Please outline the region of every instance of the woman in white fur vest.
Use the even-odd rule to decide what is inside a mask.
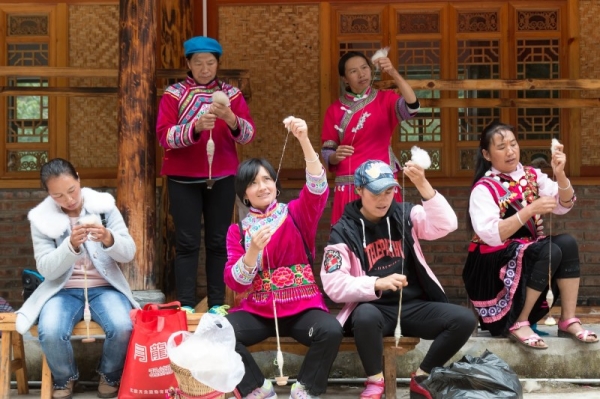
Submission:
[[[83,319],[87,310],[92,320],[101,325],[106,335],[101,359],[97,370],[101,377],[97,396],[104,398],[116,397],[132,328],[129,311],[140,306],[133,298],[129,285],[117,262],[130,262],[134,257],[136,247],[112,195],[81,187],[78,174],[72,164],[65,160],[56,158],[43,165],[41,172],[41,184],[50,195],[28,213],[37,269],[46,278],[17,312],[17,330],[23,335],[37,320],[40,343],[53,376],[54,386],[53,398],[58,399],[72,398],[73,386],[79,375],[69,337],[75,324]]]

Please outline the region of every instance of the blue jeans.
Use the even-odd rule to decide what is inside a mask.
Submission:
[[[66,388],[68,381],[79,379],[79,373],[75,361],[70,338],[74,325],[83,319],[84,308],[85,304],[84,289],[62,289],[44,304],[39,317],[38,326],[39,338],[42,350],[46,356],[49,367],[52,373],[55,389]],[[111,287],[88,288],[88,298],[92,320],[99,324],[104,330],[106,337],[103,347],[102,356],[97,372],[111,385],[115,385],[120,382],[123,370],[125,358],[132,329],[132,324],[129,314],[132,307],[129,301],[123,294]]]

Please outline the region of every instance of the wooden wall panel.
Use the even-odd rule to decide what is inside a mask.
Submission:
[[[68,113],[69,160],[79,168],[116,168],[118,163],[117,144],[118,140],[117,121],[117,96],[108,97],[74,97],[69,99]],[[73,5],[69,7],[69,66],[84,68],[108,68],[117,69],[119,64],[118,39],[119,5],[89,5]],[[70,87],[85,86],[117,86],[117,78],[71,78],[68,83]]]
[[[598,24],[598,16],[600,13],[600,3],[596,0],[579,0],[580,27],[581,31],[579,36],[581,53],[580,64],[580,79],[593,78],[598,78],[600,69],[600,46],[597,45],[600,41],[600,24]],[[590,108],[583,108],[581,111],[581,138],[580,157],[582,166],[600,166],[600,140],[598,140],[598,129],[600,126],[600,114],[597,110]],[[582,91],[581,98],[596,98],[600,97],[600,90],[598,91]]]
[[[249,103],[251,114],[256,124],[257,136],[251,144],[239,147],[241,159],[264,156],[276,167],[279,163],[286,134],[282,121],[285,117],[292,115],[306,119],[312,143],[316,148],[320,148],[320,106],[319,21],[319,5],[277,5],[235,6],[219,7],[219,40],[223,47],[222,68],[229,69],[249,69],[252,89],[252,98]],[[290,133],[282,168],[304,168],[304,162],[302,154],[295,138]]]

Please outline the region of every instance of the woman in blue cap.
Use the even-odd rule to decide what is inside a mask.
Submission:
[[[208,37],[198,36],[183,42],[189,71],[186,80],[170,86],[166,89],[159,105],[157,125],[157,136],[161,146],[165,148],[161,174],[168,176],[168,193],[176,234],[175,280],[177,301],[191,310],[196,304],[196,285],[202,222],[204,216],[208,305],[212,312],[222,313],[225,294],[223,276],[224,266],[227,259],[225,240],[235,202],[234,177],[238,164],[236,144],[247,144],[254,138],[255,127],[247,105],[240,90],[218,79],[217,74],[222,48],[218,41]]]
[[[421,384],[434,367],[441,367],[455,355],[468,339],[476,324],[474,314],[468,308],[450,303],[439,281],[427,263],[419,240],[437,240],[456,230],[458,224],[456,214],[446,199],[431,186],[422,167],[412,160],[404,165],[402,172],[414,185],[422,199],[421,205],[395,201],[395,191],[400,187],[388,162],[369,160],[359,165],[354,174],[354,183],[359,199],[347,204],[341,218],[333,227],[324,253],[321,276],[324,291],[333,302],[345,304],[337,317],[345,332],[354,336],[358,353],[367,377],[366,388],[360,395],[360,399],[381,399],[385,385],[382,367],[383,337],[394,335],[400,313],[401,334],[433,341],[410,382],[410,398],[432,399],[431,395]]]

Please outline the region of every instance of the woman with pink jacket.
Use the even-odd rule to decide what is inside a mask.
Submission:
[[[329,242],[325,249],[321,274],[324,291],[336,303],[346,303],[337,318],[346,333],[354,336],[358,352],[367,376],[366,388],[360,396],[364,399],[380,399],[384,391],[384,380],[382,372],[383,336],[394,336],[399,309],[400,293],[402,289],[401,331],[404,336],[418,337],[433,341],[419,368],[412,376],[410,385],[411,397],[432,398],[420,384],[435,366],[443,366],[467,341],[476,324],[473,312],[461,306],[450,304],[439,282],[426,262],[419,243],[419,239],[432,240],[443,237],[457,228],[457,217],[447,200],[431,186],[425,177],[423,168],[409,160],[402,171],[414,184],[423,199],[422,205],[395,202],[394,195],[399,186],[389,166],[385,162],[371,160],[362,164],[354,173],[354,183],[360,199],[347,205],[340,220],[333,226]]]

